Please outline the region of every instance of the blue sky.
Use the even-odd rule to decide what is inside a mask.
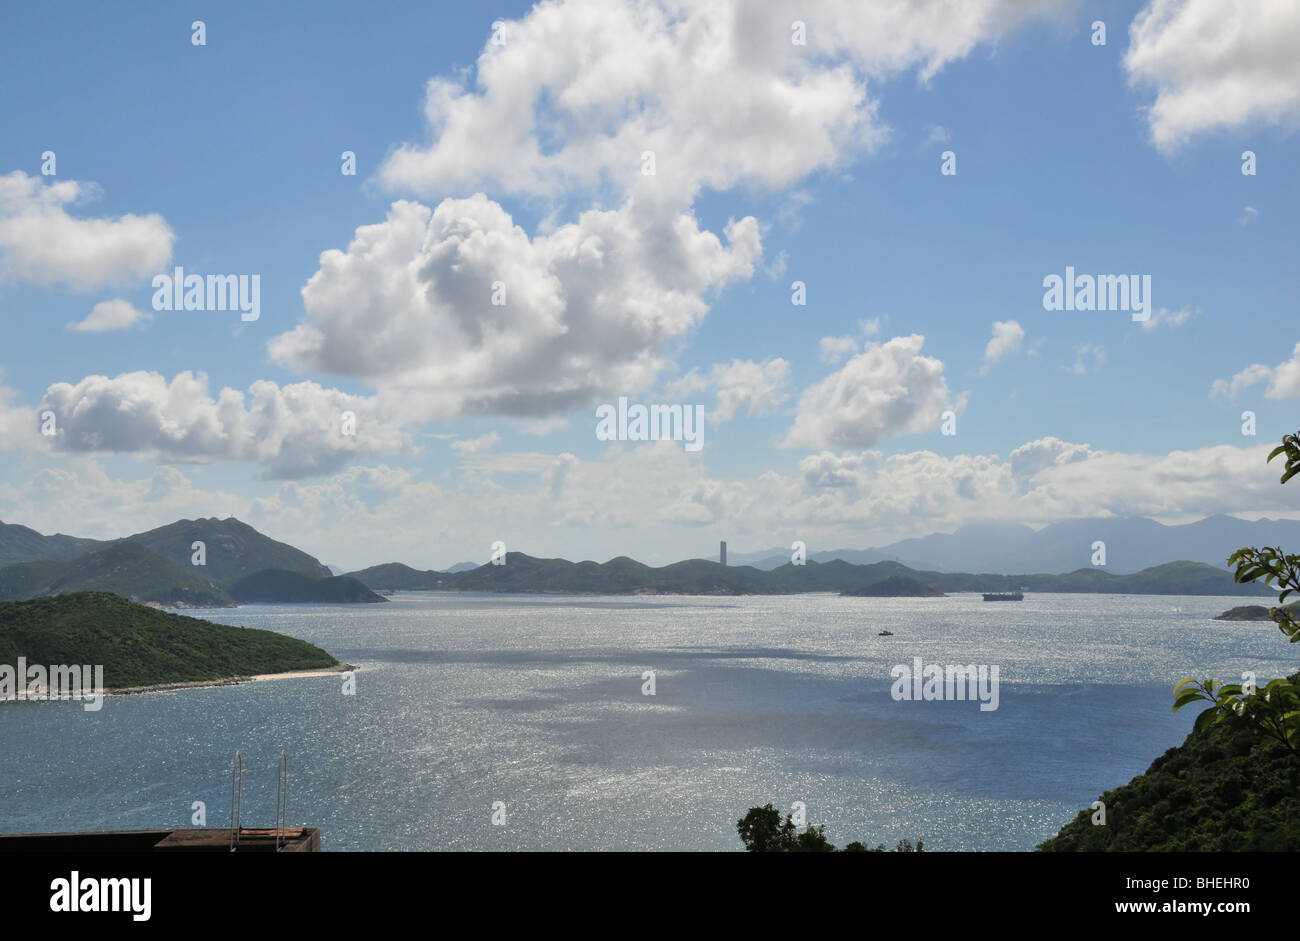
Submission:
[[[1299,389],[1296,240],[1300,18],[1289,4],[1258,1],[1227,12],[1201,1],[1028,6],[977,0],[967,21],[930,4],[846,13],[825,2],[736,16],[732,4],[684,4],[670,17],[656,3],[451,5],[225,4],[190,13],[168,4],[50,5],[11,11],[0,66],[4,134],[0,141],[0,300],[9,328],[0,366],[0,519],[83,535],[114,536],[184,516],[237,516],[346,568],[394,559],[429,568],[485,555],[493,539],[535,554],[601,559],[625,552],[657,563],[708,552],[723,534],[741,551],[807,539],[810,549],[872,545],[990,518],[1040,523],[1082,515],[1300,515],[1261,457],[1293,424]],[[709,410],[704,451],[687,455],[679,443],[597,441],[594,408],[622,394],[642,403],[699,403]],[[1126,311],[1044,311],[1042,279],[1070,265],[1083,274],[1150,274],[1155,323],[1133,323]],[[249,324],[230,311],[153,311],[151,277],[177,266],[190,273],[260,275],[261,318]],[[466,310],[475,277],[507,260],[510,313]],[[70,330],[100,303],[119,301],[144,316],[117,329]],[[433,126],[425,117],[429,80],[453,102]],[[333,427],[345,407],[360,414],[359,434],[342,440]],[[640,140],[654,142],[660,175],[640,174]],[[378,227],[370,252],[348,250],[360,227]],[[58,414],[59,435],[34,434],[45,408]],[[51,187],[76,183],[77,195],[52,207]],[[940,411],[958,410],[956,435],[940,434]],[[807,21],[807,47],[788,42],[796,18]],[[356,152],[356,176],[339,173],[342,151]],[[206,386],[172,386],[184,372],[206,375]],[[321,268],[328,250],[348,253],[339,270]],[[792,281],[806,284],[807,306],[790,304]],[[1256,413],[1257,436],[1240,433],[1245,409]],[[1107,24],[1106,46],[1091,43],[1093,20]],[[956,175],[939,173],[944,150],[956,154]],[[1257,174],[1242,175],[1242,151],[1256,153]],[[42,176],[42,152],[55,152],[58,172]],[[191,44],[194,19],[205,22],[206,46]],[[989,356],[996,323],[1007,341]]]

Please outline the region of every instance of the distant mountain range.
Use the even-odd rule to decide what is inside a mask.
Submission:
[[[620,594],[686,594],[723,595],[828,592],[872,596],[927,596],[950,592],[1003,591],[1025,587],[1028,591],[1197,595],[1261,595],[1269,592],[1260,584],[1237,584],[1228,570],[1192,561],[1170,562],[1129,575],[1118,575],[1092,567],[1065,574],[977,574],[918,571],[891,560],[860,566],[840,560],[798,566],[788,563],[767,572],[751,566],[725,566],[707,560],[690,560],[655,568],[623,556],[604,563],[535,558],[518,552],[507,554],[505,565],[486,564],[472,570],[455,573],[420,572],[395,562],[355,572],[351,576],[376,591],[411,590]]]
[[[950,534],[934,534],[868,549],[841,549],[808,552],[808,559],[823,562],[836,559],[863,565],[890,559],[918,569],[956,572],[977,571],[1006,574],[1031,571],[1070,572],[1091,565],[1094,541],[1106,543],[1106,571],[1126,575],[1175,559],[1195,561],[1223,568],[1230,553],[1244,546],[1279,545],[1300,548],[1300,521],[1261,519],[1252,522],[1218,514],[1189,524],[1167,525],[1145,518],[1102,518],[1064,521],[1036,531],[1021,524],[987,523],[967,525]],[[790,562],[791,550],[776,548],[747,553],[729,552],[729,562],[769,570]]]
[[[62,535],[46,536],[22,525],[0,524],[0,601],[88,591],[110,591],[135,601],[174,606],[227,606],[242,602],[319,603],[383,602],[380,591],[437,590],[625,594],[777,594],[831,592],[872,596],[924,596],[944,593],[1025,589],[1041,592],[1256,595],[1269,593],[1260,585],[1235,583],[1222,558],[1242,545],[1300,546],[1300,522],[1263,520],[1252,523],[1221,516],[1171,528],[1149,520],[1103,520],[1063,522],[1037,533],[1026,527],[995,524],[965,527],[953,534],[909,540],[884,549],[811,554],[807,565],[792,565],[787,554],[762,560],[759,565],[729,565],[697,559],[654,568],[624,556],[602,563],[539,558],[510,552],[506,565],[461,563],[448,571],[419,570],[400,563],[388,563],[337,576],[316,558],[290,545],[272,539],[234,518],[183,520],[121,539],[100,541]],[[940,560],[929,566],[878,558],[884,551]],[[1065,574],[1051,574],[1051,559],[1072,559],[1081,553],[1084,559]],[[1087,565],[1097,540],[1106,542],[1107,565]],[[203,543],[204,565],[193,565],[195,543]],[[1148,558],[1153,562],[1133,571],[1125,570]]]
[[[20,562],[39,560],[65,561],[127,541],[140,545],[179,566],[190,568],[195,540],[205,543],[205,577],[220,581],[240,577],[267,569],[295,571],[314,578],[328,577],[333,573],[315,558],[287,544],[270,539],[252,527],[232,517],[224,520],[215,519],[181,520],[155,529],[114,540],[80,539],[64,535],[44,536],[24,526],[0,523],[0,566]]]
[[[118,540],[100,541],[58,535],[46,537],[24,526],[0,523],[0,560],[9,563],[0,568],[0,600],[17,600],[87,591],[108,591],[138,602],[187,607],[224,607],[241,602],[326,603],[381,602],[387,600],[347,576],[337,576],[313,557],[289,545],[268,538],[247,524],[231,519],[184,520]],[[203,543],[204,565],[193,565],[195,542]]]

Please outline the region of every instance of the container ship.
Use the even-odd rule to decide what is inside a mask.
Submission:
[[[998,601],[1022,601],[1024,597],[1023,592],[1019,590],[1004,592],[987,592],[983,593],[983,600],[987,602]]]

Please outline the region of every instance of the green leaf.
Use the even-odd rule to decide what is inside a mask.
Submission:
[[[1198,689],[1185,691],[1177,697],[1170,711],[1175,712],[1187,705],[1193,702],[1202,700],[1209,701],[1208,697]]]

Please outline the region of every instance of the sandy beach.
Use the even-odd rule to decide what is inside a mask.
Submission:
[[[356,670],[355,666],[347,664],[340,664],[335,667],[323,669],[313,669],[266,674],[230,677],[210,680],[147,685],[121,688],[112,688],[104,690],[105,695],[126,695],[208,687],[229,686],[244,683],[310,677],[328,676]]]

